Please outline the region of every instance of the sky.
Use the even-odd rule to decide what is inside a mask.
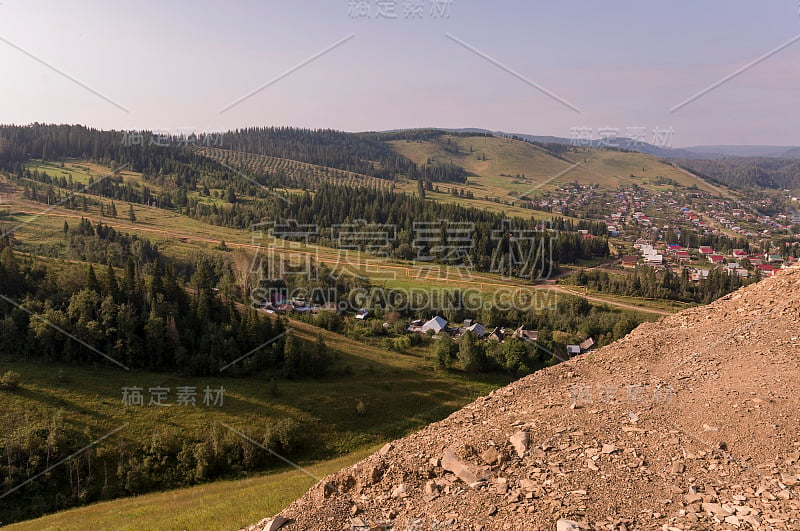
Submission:
[[[564,137],[636,134],[641,140],[672,147],[706,144],[800,145],[800,0],[613,1],[419,0],[277,0],[228,2],[139,0],[135,2],[0,0],[0,123],[79,123],[103,129],[148,129],[174,132],[228,129],[255,126],[291,126],[358,131],[424,127],[475,128]]]

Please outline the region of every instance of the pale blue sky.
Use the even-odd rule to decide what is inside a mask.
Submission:
[[[308,1],[176,2],[140,0],[133,2],[0,0],[0,44],[0,123],[83,123],[102,128],[221,129],[257,125],[288,125],[361,131],[414,127],[477,127],[533,134],[569,136],[572,127],[617,127],[674,128],[674,146],[701,144],[765,144],[800,145],[800,42],[795,43],[672,114],[669,109],[800,34],[799,0],[615,1],[502,1],[451,0],[448,18],[433,18],[430,0],[424,0],[422,20],[405,20],[404,9],[418,0],[382,0],[395,6],[397,19],[376,18],[379,0],[369,0],[369,18],[352,19],[348,0]],[[579,114],[445,36],[446,32],[579,108]],[[222,114],[219,110],[349,35],[351,39]],[[123,111],[7,44],[14,44],[129,110]]]

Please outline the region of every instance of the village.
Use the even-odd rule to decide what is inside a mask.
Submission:
[[[620,254],[620,264],[623,269],[632,269],[642,265],[661,270],[668,268],[681,272],[688,269],[691,280],[696,282],[707,278],[714,268],[743,279],[755,277],[764,278],[773,276],[778,270],[797,264],[798,247],[796,243],[781,246],[775,241],[795,233],[800,217],[799,213],[768,215],[760,214],[754,206],[739,200],[712,198],[705,192],[692,191],[679,194],[669,191],[656,193],[637,187],[618,192],[615,197],[617,209],[605,217],[609,239],[619,242]],[[768,200],[762,200],[757,204],[764,209]],[[677,241],[692,242],[693,245],[677,243]]]
[[[644,239],[637,239],[633,247],[640,253],[636,255],[622,255],[621,260],[622,268],[635,268],[640,265],[647,265],[659,270],[671,266],[678,270],[689,269],[690,280],[697,281],[706,279],[713,268],[719,268],[727,274],[745,278],[755,275],[765,278],[773,276],[777,270],[789,268],[798,262],[792,255],[785,258],[774,249],[763,254],[752,255],[743,249],[734,249],[725,253],[716,251],[710,246],[700,246],[696,248],[684,248],[678,244],[667,244]]]
[[[539,334],[537,330],[530,330],[523,326],[516,328],[495,327],[489,331],[483,324],[466,318],[460,325],[451,324],[441,316],[438,315],[427,321],[419,319],[412,321],[407,328],[407,332],[426,334],[434,338],[446,335],[456,339],[468,333],[479,339],[489,342],[502,343],[509,338],[514,338],[526,342],[534,343],[538,340]],[[577,355],[590,349],[594,344],[593,338],[589,338],[578,344],[566,344],[567,352],[570,356]]]

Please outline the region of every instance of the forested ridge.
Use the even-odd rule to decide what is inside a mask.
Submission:
[[[154,131],[104,131],[78,125],[36,124],[26,126],[0,125],[0,169],[19,172],[24,162],[29,159],[58,160],[65,157],[84,158],[102,162],[113,161],[118,165],[151,176],[162,174],[177,174],[183,178],[189,178],[198,171],[222,171],[225,167],[197,152],[197,148],[204,146],[222,147],[229,150],[283,158],[390,180],[404,177],[463,182],[464,170],[456,166],[439,165],[429,168],[425,165],[419,166],[406,157],[397,153],[377,134],[348,133],[324,129],[318,130],[283,127],[248,128],[210,134],[171,134]],[[439,136],[445,132],[435,131],[427,134]]]
[[[688,159],[675,161],[682,167],[699,175],[707,180],[736,188],[793,189],[800,186],[800,160],[793,158],[759,157],[727,157],[715,159]]]

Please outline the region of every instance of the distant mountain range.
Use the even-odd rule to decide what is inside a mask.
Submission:
[[[730,157],[759,157],[793,159],[800,159],[800,147],[794,146],[774,146],[764,145],[760,146],[744,145],[705,145],[682,148],[669,148],[656,146],[648,143],[636,142],[624,137],[602,139],[596,139],[580,144],[586,147],[613,147],[646,153],[654,156],[671,159],[716,159]],[[497,135],[518,137],[528,141],[572,145],[574,141],[569,138],[553,136],[542,136],[489,130],[477,128],[463,128],[461,129],[446,129],[449,131],[463,133],[489,133]]]

